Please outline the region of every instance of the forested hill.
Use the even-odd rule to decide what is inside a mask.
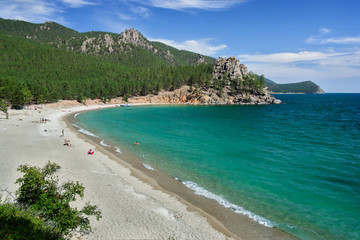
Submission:
[[[81,33],[63,26],[54,22],[46,22],[42,24],[35,24],[17,20],[0,19],[0,33],[10,36],[17,36],[33,40],[37,42],[61,49],[65,49],[80,54],[97,56],[113,62],[128,66],[137,67],[155,67],[173,65],[194,65],[202,63],[214,63],[215,59],[207,56],[183,50],[179,50],[161,43],[149,41],[140,33],[134,29],[129,29],[120,34],[104,32],[89,32]]]
[[[6,36],[0,33],[0,100],[4,99],[13,106],[20,106],[32,102],[40,103],[57,101],[63,99],[76,99],[81,102],[86,98],[98,98],[106,100],[111,98],[144,95],[151,93],[155,94],[162,89],[169,90],[176,89],[185,84],[203,84],[207,79],[211,79],[212,65],[208,64],[181,66],[175,66],[141,67],[143,68],[125,66],[95,56],[91,56],[55,48],[26,38]]]
[[[29,103],[40,103],[55,102],[62,99],[83,101],[88,98],[94,99],[98,98],[105,102],[113,98],[122,97],[125,101],[130,97],[137,96],[156,95],[163,90],[173,92],[186,84],[188,89],[175,98],[182,103],[207,104],[276,104],[281,102],[273,98],[266,90],[264,76],[258,76],[252,72],[248,73],[246,66],[242,64],[235,58],[217,59],[186,51],[181,51],[161,43],[149,41],[134,29],[129,29],[120,34],[97,32],[80,33],[53,22],[47,22],[43,24],[35,24],[19,21],[0,19],[0,110],[5,111],[7,106],[20,107]],[[171,102],[176,101],[171,97]]]
[[[275,93],[295,93],[316,94],[321,94],[325,92],[318,86],[318,85],[311,81],[307,81],[294,83],[282,84],[278,84],[271,80],[267,79],[266,78],[266,83],[270,92]]]

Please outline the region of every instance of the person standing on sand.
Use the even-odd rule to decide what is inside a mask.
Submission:
[[[64,136],[64,129],[62,129],[62,136]]]

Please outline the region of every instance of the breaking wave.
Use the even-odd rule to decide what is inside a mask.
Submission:
[[[206,197],[207,198],[212,199],[218,202],[218,203],[226,208],[234,210],[235,212],[246,216],[260,224],[264,225],[264,226],[272,228],[276,226],[270,221],[247,210],[246,210],[242,207],[232,203],[228,201],[213,193],[212,193],[196,184],[196,183],[189,181],[183,181],[182,183],[187,187],[193,190],[194,190],[195,194]]]
[[[97,138],[99,137],[94,134],[82,128],[76,124],[71,124],[75,127],[79,129],[77,130],[82,133],[93,137]]]

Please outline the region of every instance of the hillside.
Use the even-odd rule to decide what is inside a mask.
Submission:
[[[46,22],[42,24],[35,24],[17,20],[8,20],[0,18],[0,32],[6,35],[22,37],[36,41],[40,43],[47,44],[57,48],[64,49],[87,55],[95,55],[123,65],[134,66],[144,66],[151,67],[173,65],[193,65],[203,63],[214,63],[215,59],[210,57],[187,51],[177,49],[158,42],[152,42],[146,39],[141,33],[134,29],[126,29],[123,33],[119,34],[104,32],[89,32],[81,33],[63,26],[54,22]]]
[[[252,73],[248,73],[246,66],[242,64],[236,58],[215,59],[191,52],[179,50],[161,43],[149,41],[134,29],[129,29],[120,34],[97,32],[80,33],[52,22],[47,22],[43,24],[35,24],[18,21],[0,19],[0,106],[2,110],[4,106],[20,107],[29,103],[37,103],[55,102],[62,99],[83,101],[87,99],[99,99],[106,102],[113,98],[121,98],[125,101],[132,97],[156,95],[167,90],[171,96],[179,88],[186,89],[178,96],[170,102],[201,104],[270,104],[282,102],[272,97],[265,88],[265,78]]]
[[[144,95],[151,93],[155,94],[162,89],[168,90],[176,89],[185,84],[189,84],[190,79],[195,84],[207,78],[211,78],[212,65],[204,64],[193,66],[176,66],[145,68],[139,68],[124,66],[95,56],[91,56],[55,48],[27,39],[19,37],[11,37],[0,34],[0,98],[6,99],[13,105],[19,106],[32,101],[37,103],[52,102],[63,99],[76,99],[81,101],[85,98],[98,98],[107,100],[111,98]]]
[[[266,85],[268,86],[268,90],[273,93],[295,93],[316,94],[321,94],[325,92],[317,85],[314,82],[310,81],[299,82],[295,83],[283,84],[278,84],[273,81],[269,79],[266,79]]]

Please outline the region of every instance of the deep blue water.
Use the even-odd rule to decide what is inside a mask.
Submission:
[[[326,94],[322,95],[275,95],[287,104],[279,105],[257,106],[148,106],[107,109],[83,113],[75,117],[78,125],[107,141],[115,143],[121,149],[133,152],[145,162],[155,168],[161,169],[180,179],[198,193],[215,199],[225,206],[245,214],[262,224],[269,226],[275,226],[302,239],[360,239],[360,94]],[[133,145],[135,141],[140,142],[138,146]]]

